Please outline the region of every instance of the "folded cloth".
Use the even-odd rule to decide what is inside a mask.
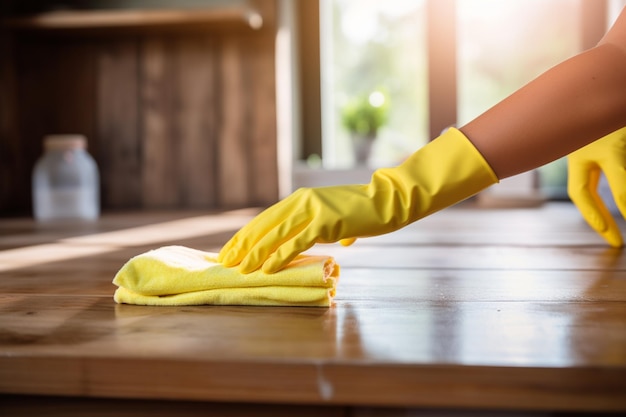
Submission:
[[[332,257],[303,255],[298,256],[284,269],[274,274],[266,274],[259,270],[249,274],[242,274],[235,268],[227,268],[217,262],[217,253],[212,253],[181,246],[166,246],[132,257],[116,274],[113,283],[118,286],[113,299],[118,303],[161,306],[214,304],[219,305],[309,306],[329,307],[336,293],[336,286],[339,276],[339,266]]]

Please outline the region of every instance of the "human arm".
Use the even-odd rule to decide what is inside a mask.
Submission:
[[[261,214],[237,233],[222,249],[218,259],[227,266],[239,266],[243,273],[261,268],[270,274],[282,268],[299,253],[318,243],[328,243],[350,238],[376,235],[393,231],[409,223],[462,200],[501,179],[535,168],[563,156],[619,128],[626,125],[626,18],[624,11],[614,26],[597,46],[558,65],[540,76],[457,131],[463,139],[451,141],[446,134],[420,149],[399,167],[377,171],[368,185],[325,187],[298,191]],[[438,169],[439,166],[463,166],[464,159],[472,168],[461,171]],[[463,158],[468,143],[477,153],[468,158]],[[424,169],[428,160],[435,162],[433,167]],[[489,180],[488,172],[496,174]]]
[[[558,65],[519,90],[465,126],[461,129],[481,152],[501,179],[532,169],[568,154],[568,193],[588,224],[613,247],[622,247],[623,240],[618,226],[596,190],[601,171],[606,175],[618,207],[626,219],[626,132],[623,128],[626,124],[626,8],[597,46]]]
[[[581,147],[626,125],[626,9],[624,9],[613,26],[595,47],[561,63],[544,73],[467,124],[460,129],[472,142],[483,155],[500,179],[515,175],[543,165],[566,155]]]
[[[375,236],[393,231],[443,208],[462,200],[497,182],[497,178],[483,157],[459,130],[451,128],[412,155],[398,167],[379,169],[375,171],[369,184],[322,187],[301,189],[263,212],[235,234],[220,252],[218,260],[228,267],[238,265],[241,273],[249,273],[261,267],[265,273],[272,273],[284,268],[296,255],[317,243],[329,243],[359,237]]]

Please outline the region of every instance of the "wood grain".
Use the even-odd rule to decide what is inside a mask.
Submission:
[[[195,37],[176,38],[175,63],[177,67],[176,77],[173,81],[177,86],[178,94],[176,112],[173,116],[177,127],[179,147],[180,145],[178,178],[180,193],[181,205],[192,208],[203,207],[215,207],[217,203],[217,179],[215,173],[217,169],[216,153],[217,147],[217,113],[216,109],[218,82],[218,58],[217,43],[211,37]]]
[[[142,189],[144,206],[150,208],[173,208],[177,206],[178,197],[177,180],[179,147],[177,142],[179,139],[173,123],[174,87],[172,83],[175,69],[172,60],[167,58],[172,54],[173,43],[171,39],[164,37],[150,37],[143,40],[141,45],[140,68],[142,85],[141,89],[143,161]]]
[[[626,411],[626,272],[623,251],[607,254],[571,204],[553,204],[537,210],[482,210],[454,208],[404,228],[394,241],[390,236],[361,240],[350,248],[323,244],[312,250],[334,256],[343,268],[335,304],[331,309],[282,307],[208,306],[160,308],[114,304],[112,278],[118,268],[130,257],[160,245],[175,243],[206,250],[218,250],[238,226],[246,223],[255,212],[241,211],[184,218],[178,214],[154,216],[151,222],[144,216],[105,217],[98,232],[51,238],[48,244],[23,222],[14,238],[24,241],[32,234],[32,245],[0,252],[1,262],[16,262],[18,251],[32,251],[31,262],[0,270],[0,394],[68,396],[67,406],[96,397],[146,401],[146,408],[157,400],[200,401],[204,404],[260,403],[259,416],[280,404],[300,405],[305,413],[311,404],[327,407],[322,411],[350,415],[419,415],[417,410],[462,410],[541,413],[568,412],[595,414]],[[37,263],[37,247],[50,257]],[[527,231],[550,237],[543,243]],[[2,242],[9,249],[10,234]],[[237,407],[223,405],[237,415]],[[579,237],[568,244],[570,234]]]
[[[4,92],[0,96],[0,213],[17,213],[25,208],[24,193],[22,181],[18,181],[28,167],[24,167],[24,162],[15,156],[20,155],[19,144],[17,140],[18,125],[17,120],[17,100],[16,81],[17,77],[15,65],[11,64],[15,61],[15,53],[14,40],[12,34],[0,29],[0,54],[3,58],[0,62],[0,91]]]
[[[244,79],[244,66],[248,63],[244,52],[242,39],[236,37],[222,40],[221,66],[220,70],[221,88],[220,93],[221,103],[219,141],[218,189],[220,205],[224,207],[235,207],[243,205],[250,193],[249,138],[250,120],[248,120],[250,105]]]
[[[103,43],[98,52],[97,63],[98,91],[98,129],[102,198],[108,208],[140,208],[142,204],[142,176],[141,143],[139,117],[139,84],[137,76],[138,70],[138,44],[132,41],[119,40]]]
[[[43,139],[45,135],[62,133],[81,134],[86,136],[90,152],[97,153],[97,139],[95,135],[95,105],[96,85],[94,73],[95,60],[93,50],[85,43],[80,40],[65,42],[54,39],[19,38],[15,40],[15,65],[17,77],[16,95],[14,114],[17,120],[17,133],[12,139],[17,141],[16,147],[8,147],[14,152],[11,156],[16,159],[16,171],[10,174],[15,186],[14,200],[23,207],[27,208],[26,212],[30,214],[31,198],[31,177],[34,164],[43,153]]]
[[[254,416],[263,417],[291,417],[295,416],[308,417],[347,417],[345,408],[333,406],[311,406],[303,407],[295,405],[224,403],[210,403],[194,401],[142,400],[127,399],[114,401],[107,399],[77,397],[63,398],[39,396],[35,397],[14,395],[0,396],[0,412],[7,416],[32,415],[51,417],[84,417],[87,409],[90,416],[95,417],[164,417],[168,416],[203,417],[207,416],[244,417]]]
[[[246,73],[245,80],[250,109],[249,113],[251,128],[249,132],[250,138],[249,162],[250,166],[250,193],[253,204],[260,206],[266,206],[276,201],[278,197],[277,154],[277,141],[268,141],[268,138],[273,138],[277,136],[276,116],[272,109],[276,108],[276,93],[274,60],[271,55],[262,52],[274,49],[274,41],[270,39],[250,39],[245,42],[245,54],[249,62],[244,68]]]
[[[2,164],[0,171],[0,216],[31,214],[30,179],[33,165],[42,152],[42,137],[50,133],[82,133],[88,137],[90,151],[101,169],[103,210],[138,209],[189,209],[240,208],[274,203],[277,199],[276,118],[274,47],[276,5],[273,0],[261,0],[253,2],[240,2],[232,8],[219,6],[215,10],[178,13],[148,13],[148,17],[166,20],[142,22],[142,12],[68,14],[46,14],[59,28],[37,30],[37,20],[27,19],[22,22],[31,29],[22,30],[20,22],[7,26],[0,22],[0,51],[5,59],[0,64],[0,83],[3,93],[0,103],[0,140]],[[251,11],[262,13],[263,27],[258,30],[249,29]],[[192,20],[191,25],[168,23],[167,18]],[[94,19],[80,22],[80,16]],[[136,31],[131,26],[143,26]],[[110,24],[120,28],[106,28]]]

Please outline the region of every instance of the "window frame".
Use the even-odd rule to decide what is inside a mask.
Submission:
[[[298,79],[298,118],[300,125],[299,136],[295,145],[296,152],[294,156],[299,161],[305,160],[312,154],[322,155],[322,102],[321,75],[320,6],[320,0],[293,1],[295,10],[297,56],[295,57]],[[449,16],[456,16],[456,0],[426,0],[427,17],[428,79],[429,97],[428,105],[429,135],[431,140],[438,136],[442,129],[456,122],[457,118],[457,59],[456,28]],[[597,43],[608,28],[609,0],[581,0],[581,50],[589,49]]]

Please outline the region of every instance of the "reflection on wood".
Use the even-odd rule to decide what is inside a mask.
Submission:
[[[251,210],[181,218],[179,213],[155,216],[107,215],[90,235],[65,229],[48,236],[22,222],[0,240],[6,250],[0,253],[0,262],[14,264],[0,271],[0,393],[67,396],[68,407],[89,407],[91,397],[128,398],[149,409],[155,400],[202,401],[207,407],[219,402],[236,416],[250,412],[227,402],[262,403],[258,416],[275,406],[279,416],[282,404],[301,405],[304,414],[312,403],[329,408],[314,410],[343,415],[405,415],[427,409],[527,411],[531,412],[576,411],[596,416],[609,411],[626,411],[626,266],[623,251],[606,251],[570,204],[553,204],[538,210],[496,210],[450,209],[405,228],[397,234],[357,241],[351,248],[320,244],[311,251],[334,256],[343,269],[335,305],[331,309],[282,307],[204,306],[162,308],[113,304],[111,278],[127,258],[165,244],[180,244],[214,252],[255,213]],[[543,242],[526,231],[552,237]],[[49,257],[40,262],[37,250]],[[22,242],[22,248],[11,246],[11,241]],[[11,405],[21,397],[6,397]],[[511,232],[511,218],[518,222]]]

